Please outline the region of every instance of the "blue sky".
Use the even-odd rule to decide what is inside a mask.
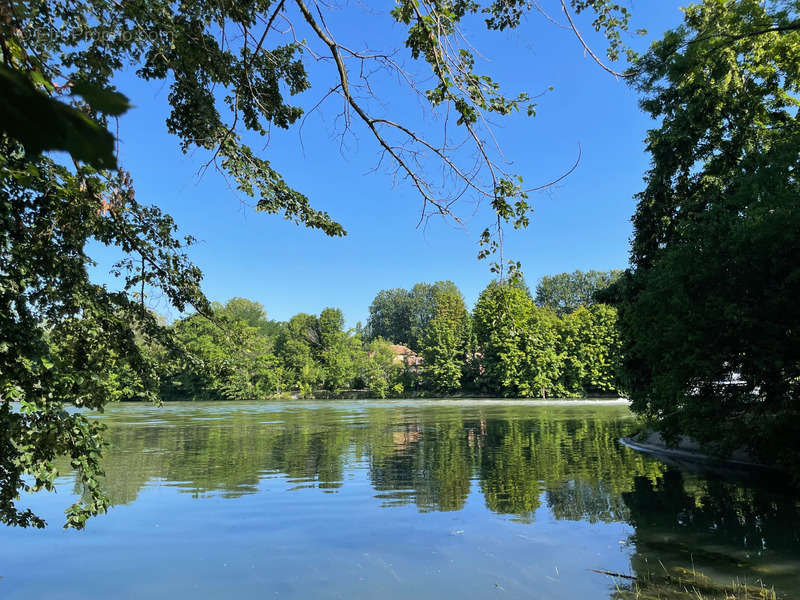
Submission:
[[[341,149],[335,117],[340,104],[333,99],[305,121],[301,146],[297,129],[247,141],[316,206],[331,213],[349,231],[346,238],[329,238],[317,231],[306,230],[276,216],[253,211],[254,201],[235,192],[214,169],[198,173],[208,156],[199,152],[182,155],[175,138],[166,133],[168,83],[143,83],[127,72],[118,79],[118,86],[136,106],[120,120],[121,161],[133,176],[139,202],[157,204],[173,216],[183,232],[200,240],[190,251],[191,259],[205,272],[204,289],[213,301],[240,295],[263,303],[270,318],[283,320],[299,312],[317,313],[327,305],[342,308],[349,326],[366,319],[369,305],[377,290],[448,279],[459,285],[470,307],[492,276],[486,261],[476,261],[478,233],[492,220],[487,205],[476,210],[465,200],[458,212],[468,218],[465,229],[432,218],[426,228],[417,228],[422,202],[409,183],[396,182],[387,170],[374,171],[379,148],[366,131],[357,127]],[[526,90],[535,93],[554,87],[539,100],[535,119],[521,116],[497,123],[494,132],[505,154],[530,186],[553,180],[573,164],[580,144],[583,156],[576,171],[558,185],[531,197],[534,211],[528,230],[507,232],[505,255],[521,262],[531,288],[541,276],[566,271],[626,267],[631,229],[630,219],[648,162],[642,139],[653,124],[638,108],[636,92],[601,69],[586,55],[571,32],[551,24],[534,14],[517,32],[488,35],[478,30],[466,30],[487,61],[477,66],[513,91]],[[402,31],[387,14],[365,12],[356,5],[338,11],[327,21],[336,35],[350,46],[401,46]],[[679,3],[669,0],[632,3],[633,26],[649,29],[646,39],[633,41],[639,46],[680,22]],[[312,107],[329,87],[330,74],[326,65],[310,64],[312,89],[295,102]],[[381,81],[381,89],[393,114],[415,118],[415,105]],[[100,251],[98,272],[103,279],[111,255]],[[586,34],[597,50],[603,51],[602,39]],[[155,308],[170,315],[163,303]]]

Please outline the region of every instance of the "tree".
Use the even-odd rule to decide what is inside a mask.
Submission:
[[[440,281],[432,284],[424,283],[417,283],[409,290],[398,288],[379,291],[369,309],[368,327],[369,339],[383,338],[407,346],[416,352],[421,352],[423,343],[422,339],[435,312],[436,296],[439,292],[460,294],[453,281]]]
[[[319,386],[336,394],[353,387],[357,379],[364,379],[362,367],[367,356],[361,338],[350,331],[344,331],[344,318],[341,309],[326,308],[318,316],[301,313],[293,317],[282,329],[276,341],[275,351],[280,363],[290,375],[291,385],[296,386],[304,397],[310,396]]]
[[[617,329],[617,310],[605,304],[596,304],[589,309],[581,307],[565,316],[558,322],[559,348],[564,360],[564,366],[561,382],[565,394],[582,396],[593,393],[604,393],[616,391],[618,387],[617,373],[621,359],[620,341]]]
[[[450,394],[461,389],[462,374],[465,367],[468,336],[470,328],[469,317],[462,294],[453,286],[452,290],[441,287],[434,292],[433,301],[433,314],[422,336],[422,355],[424,359],[424,379],[427,385],[436,392],[442,394]]]
[[[599,392],[618,392],[621,387],[619,381],[621,363],[623,359],[621,343],[618,326],[618,312],[614,307],[604,304],[597,304],[589,309],[593,318],[591,353],[589,353],[589,366],[588,377],[584,384],[584,388],[588,393]]]
[[[344,331],[344,318],[341,309],[326,308],[321,312],[318,320],[320,345],[319,356],[322,369],[323,385],[326,389],[336,393],[352,388],[357,375],[357,365],[365,352],[360,338]]]
[[[107,504],[99,487],[102,425],[87,418],[85,413],[64,410],[65,404],[94,411],[130,392],[120,385],[119,372],[128,374],[126,388],[134,384],[138,396],[158,400],[158,366],[145,349],[152,344],[173,346],[169,334],[146,307],[142,287],[159,287],[179,310],[191,303],[203,310],[207,309],[199,290],[200,272],[186,260],[181,242],[173,237],[176,225],[158,209],[137,204],[126,174],[102,174],[86,164],[69,170],[48,158],[27,156],[21,145],[4,136],[0,142],[0,387],[0,521],[10,524],[44,526],[44,522],[31,511],[17,506],[19,492],[51,489],[57,473],[53,462],[58,455],[68,456],[86,493],[67,510],[67,525],[80,528],[89,516],[105,510]],[[86,267],[92,260],[85,247],[90,239],[118,248],[125,257],[114,267],[121,279],[121,290],[113,291],[91,282]]]
[[[259,334],[267,338],[275,338],[280,330],[280,323],[267,319],[267,314],[262,304],[248,299],[237,297],[229,299],[224,305],[219,305],[215,302],[213,306],[214,311],[218,316],[226,318],[232,321],[240,321],[257,330]]]
[[[550,308],[561,318],[582,306],[589,307],[596,303],[595,294],[615,281],[621,274],[622,270],[599,271],[591,270],[587,272],[577,270],[572,273],[563,273],[551,276],[544,276],[537,285],[535,300],[538,306]]]
[[[410,327],[408,344],[410,348],[416,352],[421,352],[423,347],[423,339],[431,324],[432,320],[436,317],[440,302],[447,296],[454,298],[460,296],[460,292],[455,284],[449,281],[439,281],[432,284],[418,283],[413,286],[409,293],[409,313]]]
[[[561,384],[566,395],[585,395],[584,384],[587,378],[587,373],[589,366],[589,349],[592,342],[591,334],[592,324],[592,315],[585,307],[581,307],[563,317],[558,324],[559,340],[559,346],[564,355],[564,367],[561,378]]]
[[[198,313],[180,320],[174,324],[175,337],[183,350],[177,359],[163,365],[164,369],[161,397],[165,399],[198,400],[250,400],[268,397],[281,391],[284,375],[281,367],[272,351],[272,344],[257,327],[249,325],[245,320],[229,318],[231,302],[224,306],[215,304],[215,322]],[[261,306],[248,300],[239,299],[231,306]]]
[[[319,368],[314,356],[315,349],[319,344],[319,334],[316,316],[300,313],[289,320],[276,341],[275,352],[282,364],[286,366],[293,386],[299,386],[303,396],[308,396],[317,384],[321,376]]]
[[[401,395],[404,389],[402,380],[405,369],[405,365],[396,360],[396,356],[391,347],[391,343],[379,338],[370,342],[367,347],[367,352],[358,366],[359,376],[370,391],[378,398],[383,399],[390,395]]]
[[[635,213],[630,269],[611,293],[618,305],[624,348],[624,376],[635,409],[671,442],[685,434],[718,452],[744,447],[765,461],[783,464],[798,472],[800,457],[800,296],[800,212],[797,208],[800,149],[799,104],[800,10],[796,2],[782,1],[771,3],[747,0],[738,2],[710,1],[688,7],[682,27],[668,32],[641,60],[635,82],[643,95],[642,107],[660,122],[646,137],[653,163]]]
[[[536,306],[526,293],[518,287],[493,281],[481,294],[474,309],[474,327],[484,373],[480,379],[488,389],[507,396],[528,397],[544,396],[553,388],[557,386],[562,366],[562,358],[556,351],[557,334],[554,320],[547,311]]]
[[[368,339],[373,340],[380,338],[407,345],[411,336],[409,297],[409,292],[401,287],[387,290],[380,290],[376,295],[369,308],[369,315],[366,328]]]
[[[20,491],[52,487],[55,455],[69,454],[88,493],[67,512],[67,525],[81,527],[88,516],[103,511],[106,503],[99,487],[100,427],[79,414],[63,412],[63,403],[99,410],[116,394],[114,381],[104,375],[124,366],[137,375],[143,392],[155,397],[159,383],[154,366],[136,343],[137,336],[164,338],[169,333],[149,316],[144,303],[147,290],[161,289],[179,312],[190,306],[211,316],[199,288],[200,274],[185,258],[172,221],[157,208],[137,204],[130,178],[119,166],[108,122],[131,106],[127,98],[112,87],[115,76],[126,67],[144,80],[170,82],[168,131],[176,136],[183,153],[198,150],[243,193],[256,198],[257,209],[334,236],[345,235],[345,228],[325,212],[314,209],[306,196],[242,141],[247,135],[265,136],[272,127],[285,129],[297,123],[305,110],[288,101],[311,87],[304,61],[323,55],[338,81],[324,97],[339,95],[344,102],[344,124],[359,123],[382,154],[423,199],[423,213],[456,216],[450,208],[465,186],[477,197],[488,199],[497,214],[496,224],[482,232],[483,258],[498,250],[502,224],[526,225],[529,211],[526,188],[484,140],[486,119],[521,110],[534,114],[532,98],[524,93],[508,98],[491,78],[475,71],[475,55],[459,34],[462,22],[472,18],[494,31],[517,26],[530,4],[399,1],[391,12],[391,19],[407,28],[406,46],[411,60],[424,69],[418,78],[388,52],[353,51],[328,29],[323,5],[302,0],[221,3],[210,0],[176,3],[146,0],[35,0],[4,4],[0,18],[0,78],[4,92],[0,100],[0,330],[0,457],[0,520],[18,525],[43,524],[34,514],[15,505]],[[402,90],[427,102],[433,112],[455,115],[457,126],[479,159],[476,164],[444,127],[436,140],[382,110],[381,97],[363,99],[374,87],[361,86],[358,74],[382,67],[410,85]],[[87,240],[118,247],[124,256],[114,271],[121,276],[120,291],[109,291],[88,279]],[[627,13],[609,0],[569,0],[574,11],[595,10],[595,27],[609,37],[612,58],[620,49],[620,30],[627,26]],[[434,184],[443,166],[452,185],[442,189]],[[69,157],[42,157],[49,150],[64,150]],[[423,90],[415,83],[433,77],[432,89]],[[22,411],[12,410],[10,402],[21,401]],[[27,484],[23,474],[33,475],[34,484]],[[416,165],[430,164],[429,174]]]
[[[318,340],[318,344],[321,351],[333,347],[342,335],[344,326],[344,317],[342,311],[339,309],[329,307],[324,309],[319,315],[316,328],[317,332],[316,336]]]

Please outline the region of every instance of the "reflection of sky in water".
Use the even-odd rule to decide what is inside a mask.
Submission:
[[[616,443],[634,424],[624,406],[535,406],[514,402],[393,402],[296,402],[284,404],[170,404],[160,408],[138,405],[114,406],[102,418],[109,427],[105,482],[114,505],[108,515],[91,520],[85,532],[62,531],[63,509],[71,500],[72,480],[60,477],[57,494],[38,494],[26,500],[52,524],[46,531],[5,529],[0,542],[0,598],[165,598],[169,597],[418,598],[603,598],[611,595],[614,582],[590,569],[638,574],[647,564],[690,565],[722,578],[759,576],[787,591],[800,586],[800,525],[797,503],[780,496],[683,475]]]

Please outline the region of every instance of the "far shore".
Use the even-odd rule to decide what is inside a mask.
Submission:
[[[453,405],[470,405],[491,404],[549,406],[622,405],[626,406],[630,405],[630,400],[620,397],[555,398],[551,399],[532,398],[472,397],[463,396],[435,397],[378,398],[364,397],[303,398],[295,397],[255,399],[247,400],[195,400],[189,399],[164,401],[164,405],[178,402],[209,403],[229,403],[233,404],[259,402],[267,403],[292,402],[377,402],[391,404],[413,403],[414,405],[445,403]],[[121,401],[122,404],[150,403],[143,400]]]

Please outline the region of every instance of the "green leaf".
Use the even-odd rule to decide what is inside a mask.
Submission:
[[[48,96],[36,88],[33,82],[20,72],[10,69],[4,65],[0,65],[0,86],[3,90],[0,100],[0,131],[21,143],[28,153],[35,155],[50,150],[59,150],[68,152],[74,160],[85,162],[98,169],[116,169],[116,161],[114,153],[114,136],[104,128],[76,109]]]
[[[81,96],[94,110],[110,116],[119,116],[123,114],[132,106],[126,96],[110,88],[105,88],[83,81],[77,81],[72,86],[72,94]]]

